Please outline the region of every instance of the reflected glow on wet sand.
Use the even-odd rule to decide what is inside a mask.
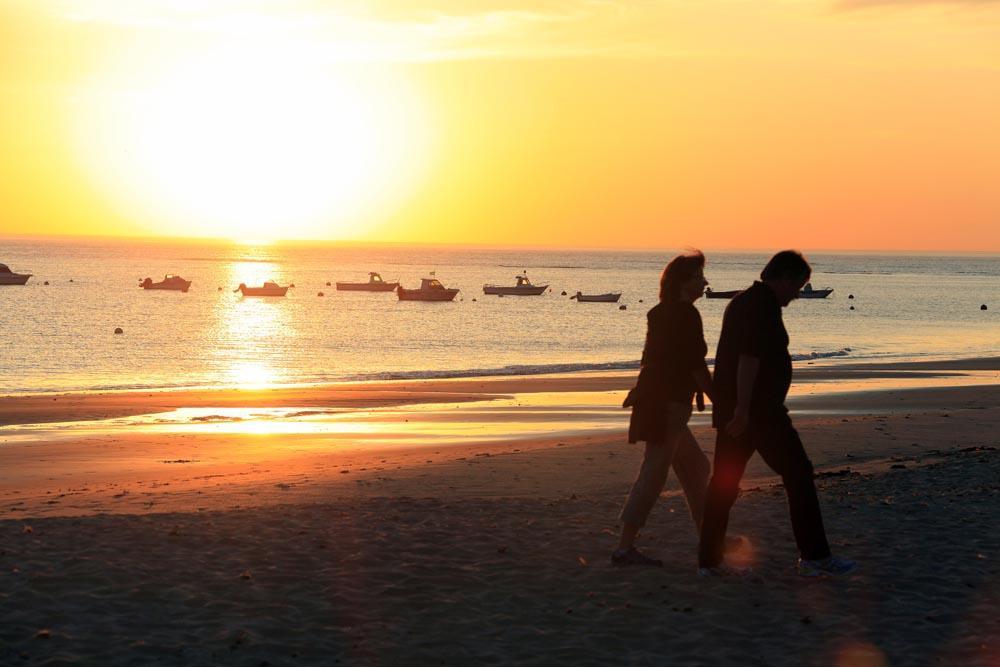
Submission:
[[[183,408],[167,412],[103,420],[34,424],[8,427],[4,440],[9,443],[124,433],[162,433],[268,435],[319,435],[335,440],[374,444],[391,442],[397,444],[455,443],[472,440],[484,441],[620,431],[627,428],[628,412],[620,407],[625,391],[523,392],[512,397],[490,398],[480,401],[431,403],[360,410],[339,408],[293,407],[271,408]],[[837,412],[865,412],[864,392],[987,384],[996,381],[992,373],[930,376],[916,373],[911,377],[839,379],[834,383],[825,381],[794,384],[789,402],[794,415],[822,414],[828,411],[808,406],[812,398],[826,396],[848,399],[856,393],[856,405],[839,406]],[[693,415],[692,424],[707,424],[711,411]]]

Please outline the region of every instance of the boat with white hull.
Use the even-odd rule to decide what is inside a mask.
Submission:
[[[569,298],[572,300],[574,299],[578,302],[594,302],[613,303],[618,302],[622,294],[618,293],[592,294],[594,295],[583,294],[579,291]]]
[[[244,297],[252,296],[253,297],[284,297],[290,286],[279,286],[276,282],[269,281],[264,283],[262,287],[248,287],[242,282],[234,292],[241,292]]]
[[[811,283],[806,283],[806,284],[799,293],[799,298],[810,298],[814,299],[819,298],[825,298],[833,292],[833,288],[815,289],[812,288]]]
[[[541,295],[549,288],[549,284],[539,285],[532,284],[526,275],[519,275],[515,277],[516,282],[514,286],[504,285],[485,284],[483,287],[483,293],[487,295],[514,296],[526,296]]]
[[[336,281],[336,290],[341,291],[358,291],[381,292],[387,292],[396,290],[399,286],[398,281],[387,282],[383,280],[379,273],[375,272],[369,272],[369,281],[359,283]]]
[[[161,290],[187,292],[192,282],[177,275],[167,274],[161,282],[154,282],[148,277],[139,284],[144,290]]]
[[[743,290],[715,291],[710,288],[707,286],[704,294],[706,298],[713,299],[730,299],[739,294]]]
[[[435,278],[425,278],[421,280],[421,287],[414,289],[408,289],[400,285],[396,291],[399,300],[420,301],[453,301],[460,289],[454,288],[446,288]]]
[[[25,285],[32,274],[28,273],[19,273],[13,272],[6,264],[0,264],[0,285]]]

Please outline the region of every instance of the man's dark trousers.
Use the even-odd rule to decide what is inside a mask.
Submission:
[[[793,531],[801,557],[810,560],[822,559],[830,555],[813,477],[813,467],[785,410],[755,419],[751,414],[751,422],[746,431],[736,438],[729,436],[721,426],[717,433],[713,473],[708,489],[699,550],[699,562],[701,567],[714,567],[723,561],[724,543],[730,511],[738,495],[739,483],[749,459],[755,451],[760,453],[765,463],[781,476],[787,495]]]

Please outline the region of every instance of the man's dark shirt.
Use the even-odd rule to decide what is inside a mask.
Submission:
[[[751,425],[777,413],[785,413],[784,402],[791,382],[792,366],[788,348],[789,339],[782,320],[781,307],[772,289],[758,280],[749,288],[733,298],[726,309],[715,359],[713,425],[717,428],[723,428],[734,415],[737,398],[737,373],[740,355],[745,354],[757,358],[760,363],[753,389],[749,415]]]

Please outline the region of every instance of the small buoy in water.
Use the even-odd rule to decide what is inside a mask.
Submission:
[[[331,284],[328,280],[328,282],[326,282],[326,286],[329,286],[327,287],[331,286]]]
[[[988,309],[986,304],[982,304],[980,308],[983,312],[984,311]]]
[[[852,306],[850,306],[849,310],[855,310],[855,308],[852,304]]]
[[[294,283],[290,283],[289,287],[294,289],[295,285]]]
[[[49,281],[44,281],[43,285],[44,284],[45,285],[49,285]]]
[[[848,299],[853,299],[855,298],[853,294],[849,294]]]
[[[473,297],[472,302],[476,302],[477,300],[478,299],[474,298]]]
[[[319,297],[321,297],[326,296],[323,294],[325,293],[321,291],[317,293],[318,298]]]
[[[562,296],[566,296],[567,294],[567,292],[566,291],[562,291],[561,294]]]
[[[115,334],[122,334],[124,333],[122,328],[121,327],[117,327],[114,331]]]
[[[73,279],[69,279],[69,283],[70,281],[71,283],[75,281]]]
[[[643,303],[643,299],[639,299],[638,301],[639,303]]]
[[[222,286],[218,287],[217,291],[221,291],[224,289],[221,287]]]
[[[619,310],[626,310],[627,308],[627,306],[623,304],[619,306]]]

